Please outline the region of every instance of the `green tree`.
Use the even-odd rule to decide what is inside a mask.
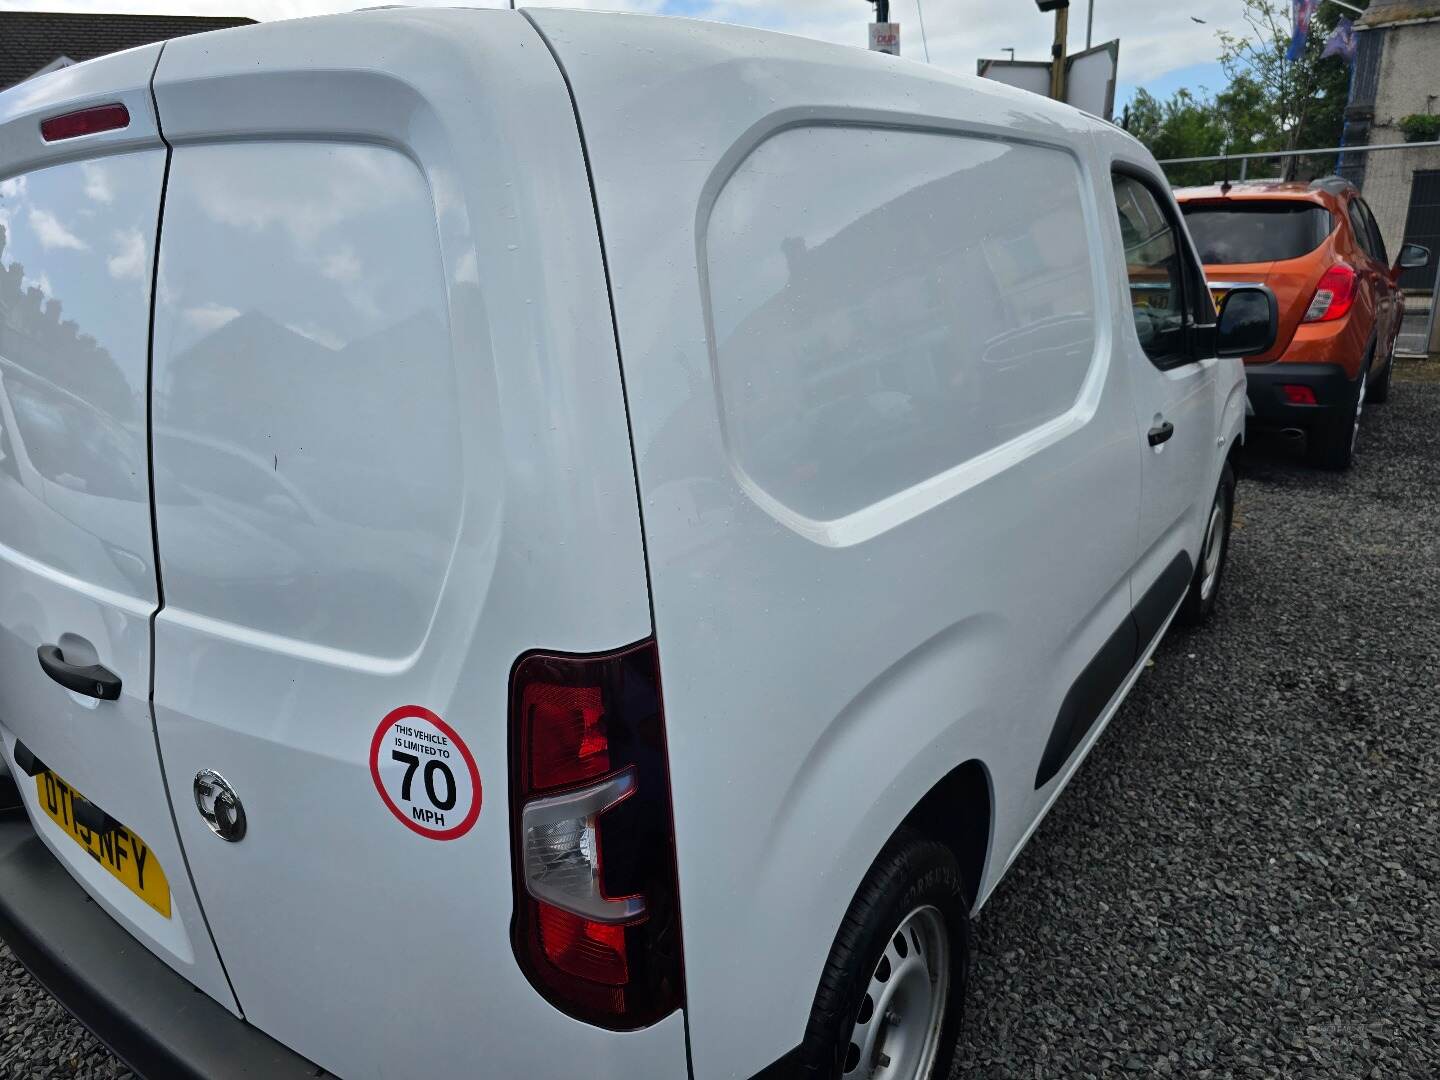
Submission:
[[[1143,142],[1159,160],[1214,155],[1224,152],[1226,135],[1222,121],[1213,101],[1185,89],[1178,90],[1169,99],[1162,101],[1140,88],[1124,113],[1123,126]],[[1209,180],[1210,164],[1200,164],[1173,166],[1167,171],[1171,182],[1178,184],[1201,183]]]
[[[1160,159],[1336,146],[1341,140],[1349,80],[1349,64],[1341,57],[1320,58],[1326,42],[1341,17],[1354,16],[1329,0],[1323,0],[1312,21],[1306,48],[1295,62],[1285,60],[1292,32],[1290,0],[1242,0],[1247,31],[1240,34],[1220,33],[1220,61],[1229,84],[1214,96],[1182,89],[1163,102],[1141,89],[1126,110],[1123,124]],[[1332,158],[1258,162],[1247,169],[1249,175],[1314,175],[1334,167]],[[1171,167],[1166,171],[1176,185],[1213,182],[1238,176],[1239,165],[1202,164]],[[1365,7],[1369,0],[1347,0],[1353,7]]]
[[[1286,59],[1292,35],[1291,0],[1242,0],[1247,31],[1238,35],[1220,31],[1221,53],[1219,59],[1230,85],[1215,101],[1222,110],[1243,105],[1237,138],[1230,150],[1290,150],[1338,145],[1342,134],[1349,79],[1349,64],[1341,57],[1321,58],[1325,43],[1341,17],[1353,15],[1328,0],[1323,0],[1312,20],[1308,41],[1301,55],[1294,62]],[[1293,178],[1298,167],[1294,159],[1289,159],[1283,174]],[[1359,0],[1351,5],[1364,8],[1369,0]],[[1253,116],[1262,122],[1252,127],[1247,120]]]

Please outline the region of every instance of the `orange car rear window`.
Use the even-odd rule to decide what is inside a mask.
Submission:
[[[1202,262],[1207,265],[1250,264],[1299,258],[1318,248],[1334,227],[1332,215],[1326,208],[1309,202],[1247,200],[1243,202],[1182,204],[1182,209]]]

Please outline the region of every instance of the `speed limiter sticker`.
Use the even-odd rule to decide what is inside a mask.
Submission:
[[[434,840],[453,840],[465,834],[477,820],[483,799],[479,773],[473,756],[458,734],[435,713],[417,705],[398,707],[383,718],[373,736],[370,749],[370,773],[383,802],[398,819],[416,833]]]

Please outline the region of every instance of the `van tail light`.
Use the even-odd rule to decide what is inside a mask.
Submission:
[[[1352,306],[1355,298],[1357,277],[1355,269],[1342,262],[1333,265],[1323,274],[1309,308],[1304,317],[1304,322],[1319,322],[1336,320],[1347,314]]]
[[[40,125],[42,139],[48,143],[127,127],[130,119],[127,107],[119,102],[90,108],[61,115],[43,120]]]
[[[683,1005],[684,981],[668,762],[656,646],[647,640],[614,653],[581,656],[531,652],[516,661],[510,686],[510,745],[512,852],[515,906],[511,940],[521,969],[545,999],[568,1015],[615,1031],[649,1026]]]

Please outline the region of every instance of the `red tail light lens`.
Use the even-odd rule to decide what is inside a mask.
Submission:
[[[542,902],[538,906],[539,937],[546,958],[559,969],[588,982],[624,987],[629,981],[625,927],[587,920]]]
[[[1314,405],[1318,403],[1313,389],[1309,386],[1294,384],[1284,384],[1280,388],[1282,394],[1288,404],[1297,405]]]
[[[1317,287],[1316,293],[1304,318],[1304,322],[1319,322],[1336,320],[1347,314],[1353,305],[1356,291],[1357,276],[1353,268],[1344,263],[1337,263],[1325,271]]]
[[[512,936],[517,960],[532,984],[552,1005],[575,1018],[619,1031],[650,1025],[683,1005],[683,969],[667,752],[655,645],[648,641],[611,654],[587,656],[528,654],[515,664],[510,687],[511,796],[515,906]]]
[[[115,103],[82,110],[47,119],[41,122],[40,129],[44,141],[51,142],[128,127],[130,117],[127,108],[123,104]]]
[[[525,686],[520,707],[523,714],[529,718],[528,735],[529,781],[533,789],[553,788],[610,772],[610,759],[600,689],[594,686],[568,686],[536,682]]]

